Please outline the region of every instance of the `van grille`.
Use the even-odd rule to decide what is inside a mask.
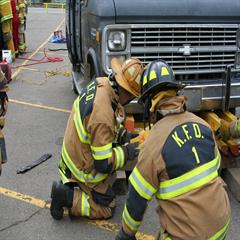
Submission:
[[[176,75],[204,74],[209,73],[215,74],[224,72],[225,66],[230,64],[234,66],[237,48],[236,37],[238,28],[238,24],[224,25],[171,25],[149,25],[142,27],[134,25],[131,30],[131,56],[138,58],[146,64],[157,59],[163,59],[172,67]]]

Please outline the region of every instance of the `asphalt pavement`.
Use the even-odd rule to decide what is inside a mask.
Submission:
[[[29,8],[27,19],[27,52],[23,57],[26,59],[17,59],[13,65],[13,80],[10,84],[9,103],[6,125],[4,129],[8,155],[8,163],[3,166],[3,172],[0,178],[0,240],[64,240],[68,239],[75,240],[112,240],[120,226],[122,210],[126,196],[117,196],[117,208],[115,216],[107,221],[90,221],[86,219],[70,219],[67,215],[62,221],[56,221],[50,216],[49,209],[50,193],[52,181],[58,180],[58,173],[57,168],[64,132],[71,107],[76,96],[72,90],[71,67],[66,50],[53,51],[49,49],[66,49],[66,45],[48,43],[54,30],[65,30],[64,15],[61,9],[49,9],[48,13],[42,8]],[[139,231],[143,234],[138,235],[138,239],[153,240],[159,229],[159,220],[155,213],[156,201],[150,203]],[[240,203],[235,200],[231,193],[229,193],[232,210],[232,220],[228,240],[240,240]],[[52,158],[33,169],[23,174],[16,174],[16,170],[33,162],[46,153],[52,154]],[[64,60],[60,62],[52,63],[32,64],[37,62],[30,59],[39,60],[44,57],[44,48],[47,56],[56,56]],[[25,64],[25,67],[18,67]]]

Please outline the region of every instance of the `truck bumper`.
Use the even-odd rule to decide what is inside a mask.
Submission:
[[[181,91],[179,95],[183,95],[187,96],[187,107],[188,111],[196,112],[206,110],[223,109],[223,105],[225,102],[225,84],[221,84],[202,84],[194,85],[194,84],[187,86]],[[230,91],[229,108],[234,108],[240,106],[240,82],[232,82],[231,85]],[[139,114],[143,112],[143,108],[137,102],[137,100],[133,100],[132,102],[125,107],[127,113]]]
[[[222,109],[224,108],[225,98],[225,84],[212,84],[210,85],[195,85],[187,86],[182,90],[180,94],[183,95],[187,96],[188,99],[187,104],[187,109],[190,111],[198,111],[207,110]],[[240,84],[239,82],[237,83],[232,83],[231,86],[230,91],[229,108],[234,108],[238,106],[240,106]]]

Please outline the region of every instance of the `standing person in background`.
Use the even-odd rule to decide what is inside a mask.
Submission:
[[[18,50],[19,54],[22,54],[26,52],[26,47],[27,49],[26,42],[26,38],[25,34],[26,30],[26,21],[27,11],[28,7],[27,2],[26,0],[17,0],[17,5],[16,7],[18,15],[18,21],[19,19],[18,26]]]
[[[139,100],[144,106],[144,115],[146,120],[153,124],[148,137],[139,153],[138,161],[129,179],[129,190],[123,214],[122,223],[122,228],[117,235],[116,240],[136,240],[135,235],[142,220],[149,201],[156,197],[158,201],[159,205],[157,212],[159,216],[161,225],[161,231],[157,240],[223,240],[226,236],[230,221],[230,208],[228,196],[224,188],[224,182],[218,174],[221,159],[212,129],[204,120],[191,113],[186,110],[186,98],[183,96],[178,96],[177,91],[184,87],[176,81],[172,70],[166,62],[159,60],[149,64],[142,75],[141,82],[142,86],[141,95]]]
[[[115,208],[115,195],[111,187],[110,181],[110,177],[113,172],[118,169],[123,168],[127,161],[133,161],[138,153],[137,145],[129,142],[133,135],[123,130],[118,138],[116,132],[117,125],[123,122],[124,118],[124,111],[123,106],[140,94],[140,78],[143,71],[142,63],[137,59],[130,59],[123,62],[113,58],[112,63],[113,75],[94,79],[82,90],[80,96],[75,100],[71,114],[69,118],[63,142],[61,159],[59,166],[59,170],[61,183],[53,182],[51,196],[52,200],[50,210],[52,217],[57,220],[62,219],[64,208],[68,208],[73,216],[84,216],[93,219],[106,219],[111,217]],[[114,147],[113,142],[118,139],[122,146]]]
[[[2,27],[3,39],[4,44],[3,49],[6,50],[11,50],[12,58],[13,62],[15,58],[15,50],[12,33],[12,17],[13,19],[11,4],[10,0],[0,0],[0,19]]]
[[[8,97],[6,92],[8,91],[7,80],[4,75],[2,71],[0,69],[0,174],[1,176],[2,168],[2,164],[7,162],[7,156],[5,142],[4,136],[2,130],[4,126],[5,122],[5,115],[7,111],[7,105]]]

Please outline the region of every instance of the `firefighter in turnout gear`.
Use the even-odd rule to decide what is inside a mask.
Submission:
[[[184,87],[174,79],[174,75],[172,69],[163,61],[159,60],[151,63],[147,66],[142,75],[141,82],[142,87],[139,102],[143,103],[145,110],[144,114],[146,121],[148,118],[153,125],[148,136],[141,149],[138,157],[138,161],[129,179],[129,192],[123,212],[122,221],[122,227],[116,236],[116,240],[133,240],[143,218],[148,202],[155,197],[159,203],[157,212],[160,218],[161,230],[157,239],[160,240],[193,240],[215,240],[225,239],[230,221],[230,208],[228,196],[224,188],[224,182],[218,174],[218,170],[220,166],[221,158],[215,140],[214,135],[209,125],[203,120],[190,112],[186,111],[186,97],[177,95],[177,91]]]
[[[68,208],[72,216],[84,216],[93,219],[106,219],[112,217],[115,206],[115,196],[110,183],[111,176],[115,170],[123,168],[126,162],[135,159],[139,151],[136,144],[122,141],[124,139],[130,140],[130,133],[125,133],[118,137],[116,133],[116,128],[118,124],[124,120],[124,111],[123,106],[140,94],[140,78],[143,71],[142,63],[137,59],[130,59],[123,62],[117,59],[113,59],[112,64],[113,74],[107,78],[105,77],[93,79],[86,87],[82,89],[80,96],[74,102],[72,111],[69,118],[63,142],[61,159],[59,165],[60,183],[54,182],[52,186],[52,190],[51,194],[52,200],[50,210],[52,217],[57,220],[62,219],[64,208]],[[115,139],[121,139],[122,145],[113,145]]]
[[[15,57],[15,50],[13,41],[12,30],[12,17],[13,19],[11,4],[10,0],[0,0],[0,19],[2,27],[3,41],[3,49],[7,49],[11,50],[12,58],[14,61]]]
[[[0,174],[1,176],[2,168],[2,164],[7,162],[7,156],[5,142],[4,136],[2,132],[5,122],[5,115],[7,111],[7,105],[8,97],[6,92],[8,91],[7,80],[4,75],[2,71],[0,69]]]

